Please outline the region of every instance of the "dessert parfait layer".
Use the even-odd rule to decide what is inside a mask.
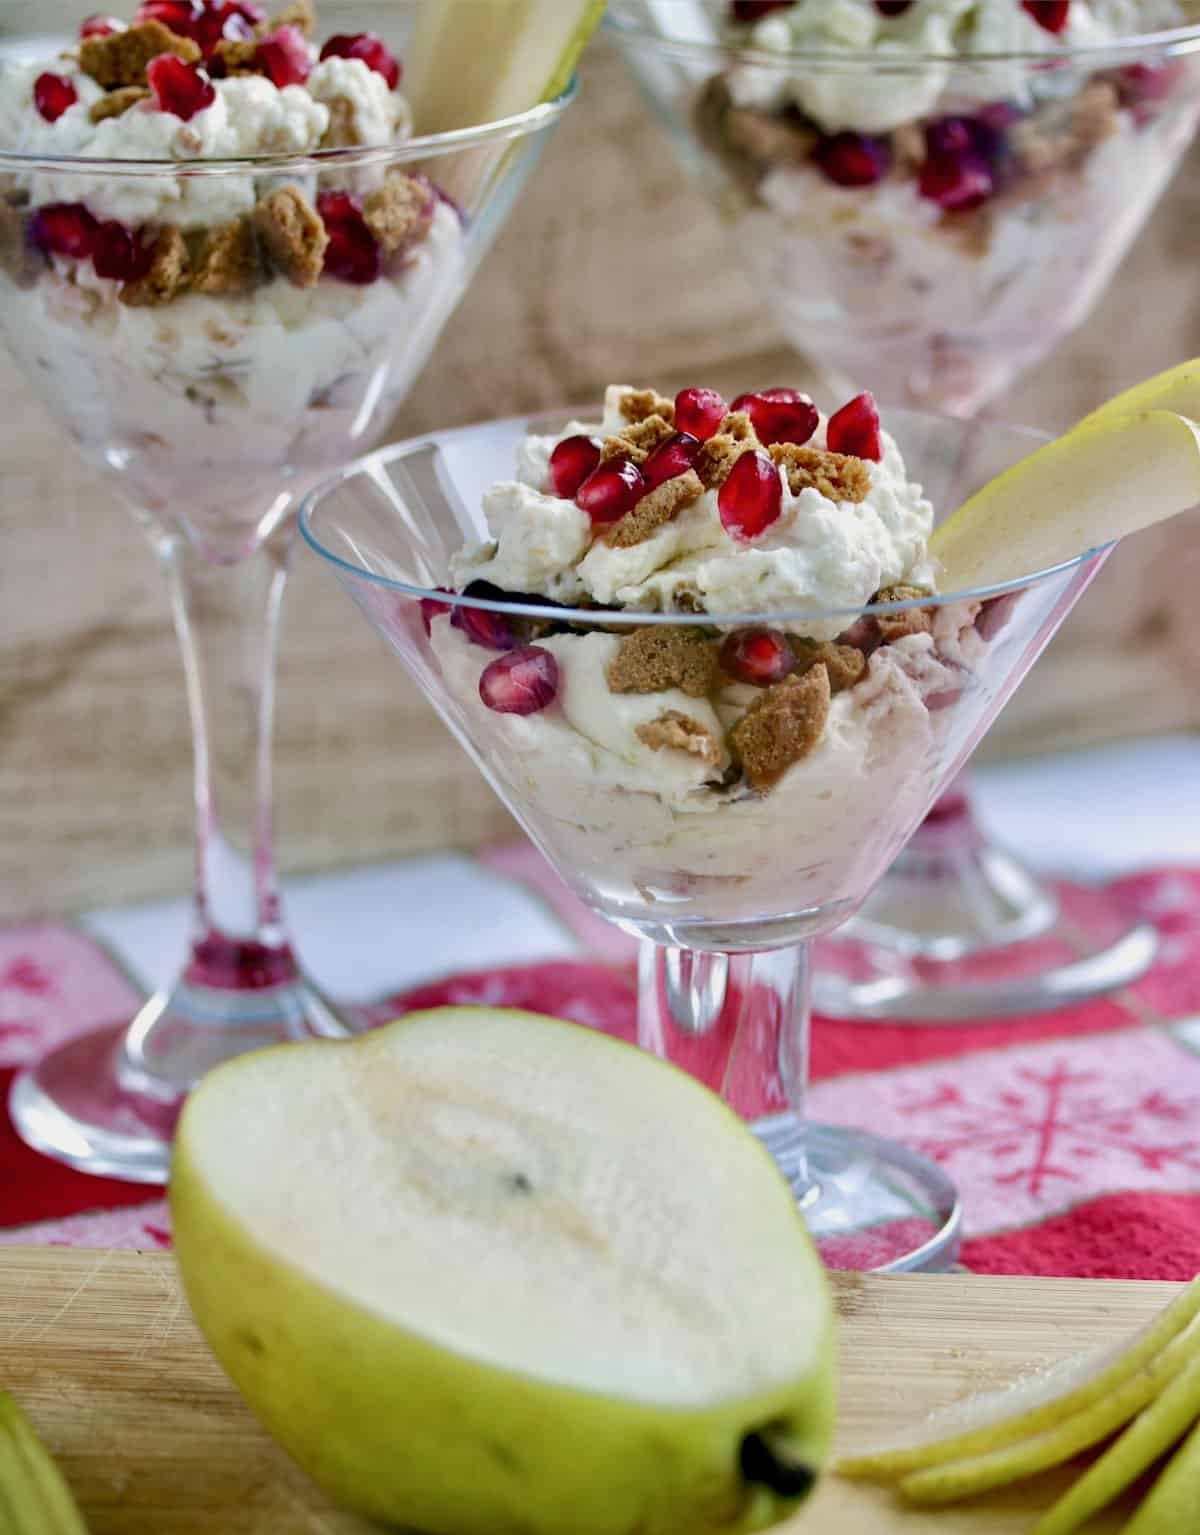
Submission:
[[[861,900],[924,812],[947,753],[963,745],[953,706],[979,684],[976,663],[1002,624],[1004,599],[939,604],[927,543],[935,515],[866,393],[825,419],[807,397],[789,388],[766,389],[728,402],[709,389],[686,389],[673,402],[648,389],[609,388],[602,419],[522,441],[516,478],[490,488],[483,507],[491,537],[450,562],[457,591],[493,606],[479,609],[425,599],[423,645],[482,763],[529,812],[527,826],[608,915],[684,928],[700,914],[709,927],[809,911],[843,915]],[[510,604],[547,604],[541,619],[505,611]]]
[[[44,61],[7,67],[0,76],[0,319],[9,345],[86,451],[126,476],[126,490],[156,521],[177,522],[219,558],[240,554],[313,477],[377,431],[408,390],[464,284],[463,222],[452,201],[403,152],[414,127],[401,87],[401,63],[374,34],[340,34],[318,43],[311,0],[296,0],[270,15],[256,0],[145,0],[128,24],[112,17],[88,17],[70,47]],[[394,148],[373,158],[358,153],[373,146]],[[311,157],[289,170],[285,156]]]
[[[723,170],[722,194],[741,223],[738,245],[793,341],[843,371],[863,373],[891,396],[970,410],[1086,317],[1190,141],[1200,109],[1200,67],[1186,52],[1187,34],[1163,41],[1162,33],[1200,21],[1200,7],[1188,0],[717,0],[694,0],[691,5],[660,7],[665,37],[680,37],[683,13],[695,12],[688,36],[709,36],[715,44],[671,65],[630,43],[630,60],[681,133],[695,133]],[[617,22],[634,6],[616,0]]]

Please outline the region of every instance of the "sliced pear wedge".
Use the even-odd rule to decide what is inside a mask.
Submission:
[[[1031,1535],[1071,1535],[1121,1494],[1188,1433],[1200,1417],[1200,1351],[1186,1367],[1138,1417],[1036,1525]],[[1200,1484],[1194,1490],[1193,1510],[1200,1525]],[[1180,1535],[1186,1526],[1178,1525]]]
[[[1200,422],[1200,358],[1193,358],[1136,385],[1113,398],[1086,416],[1079,426],[1144,411],[1167,410]]]
[[[1200,505],[1200,429],[1191,419],[1164,409],[1112,416],[1104,411],[1030,455],[985,485],[935,531],[929,548],[941,565],[940,588],[955,591],[1013,580],[1056,565]]]
[[[1125,1528],[1124,1535],[1180,1535],[1195,1528],[1200,1506],[1200,1425],[1198,1425],[1160,1474],[1154,1486],[1143,1501],[1133,1519]]]
[[[603,15],[606,0],[423,0],[405,52],[405,91],[413,110],[416,131],[421,135],[466,128],[522,112],[559,94],[568,85],[581,53]]]
[[[1026,1479],[1069,1460],[1120,1430],[1160,1396],[1200,1355],[1200,1324],[1194,1324],[1115,1390],[1082,1411],[1067,1416],[1043,1432],[987,1453],[936,1465],[906,1476],[898,1487],[906,1501],[925,1506],[938,1506],[956,1502]]]
[[[0,1390],[0,1530],[6,1535],[87,1535],[86,1525],[56,1464],[11,1396]]]
[[[1116,1349],[1069,1360],[1029,1382],[957,1403],[930,1417],[916,1432],[893,1444],[840,1460],[834,1470],[847,1478],[888,1481],[933,1465],[982,1455],[1027,1440],[1103,1402],[1141,1372],[1200,1316],[1200,1277],[1131,1338]]]

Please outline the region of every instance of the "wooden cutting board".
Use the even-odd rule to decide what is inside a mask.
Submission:
[[[93,1535],[366,1535],[368,1525],[336,1512],[261,1431],[214,1363],[191,1322],[170,1255],[0,1248],[0,1380],[25,1407],[75,1489]],[[1032,1366],[1044,1366],[1072,1352],[1121,1339],[1179,1290],[1173,1285],[954,1276],[837,1277],[842,1359],[839,1447],[859,1447],[960,1396],[1007,1383]],[[898,1508],[888,1493],[827,1478],[794,1529],[797,1535],[1016,1535],[1067,1480],[1053,1474],[978,1506],[929,1514]],[[1118,1531],[1128,1508],[1089,1530]]]

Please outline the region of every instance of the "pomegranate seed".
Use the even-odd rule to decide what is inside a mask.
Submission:
[[[133,16],[134,25],[152,21],[157,21],[178,35],[192,37],[197,21],[204,15],[204,7],[200,0],[144,0]]]
[[[303,33],[296,26],[285,25],[264,38],[258,46],[257,59],[267,76],[277,88],[282,89],[289,85],[302,85],[308,78],[311,68],[308,46]]]
[[[733,18],[740,22],[755,22],[775,10],[789,7],[795,0],[732,0],[731,6]]]
[[[1070,4],[1070,0],[1022,0],[1022,7],[1039,25],[1049,32],[1056,35],[1061,33],[1067,24]]]
[[[836,643],[860,650],[864,655],[869,656],[880,647],[881,639],[878,624],[873,616],[865,616],[858,619],[845,631],[837,637]]]
[[[145,275],[152,261],[152,248],[144,246],[136,233],[116,220],[100,224],[96,230],[91,254],[97,276],[122,281],[133,281]]]
[[[914,0],[875,0],[876,8],[880,14],[886,17],[894,17],[904,14],[911,6]]]
[[[607,524],[616,521],[633,508],[646,490],[646,483],[640,469],[628,459],[617,457],[605,461],[582,483],[575,497],[576,505],[587,513],[593,525]]]
[[[1182,58],[1157,65],[1141,62],[1125,66],[1116,72],[1116,85],[1122,106],[1134,108],[1138,121],[1144,123],[1152,115],[1144,109],[1146,104],[1160,101],[1168,97],[1187,68]]]
[[[827,445],[830,451],[855,456],[877,462],[882,458],[879,415],[873,395],[869,392],[863,392],[847,403],[830,418],[827,428]]]
[[[318,210],[324,222],[329,241],[324,260],[324,271],[334,278],[358,285],[367,285],[378,279],[382,272],[382,252],[363,217],[358,200],[348,193],[340,191],[327,191],[318,196]]]
[[[574,499],[581,486],[599,465],[601,449],[588,436],[576,435],[564,440],[555,447],[550,459],[550,479],[555,494],[562,499]]]
[[[701,442],[707,441],[716,434],[721,422],[730,410],[724,399],[718,392],[709,389],[691,388],[680,392],[675,399],[675,425],[680,432],[691,435]]]
[[[226,0],[223,4],[206,0],[203,14],[195,21],[191,35],[206,55],[211,54],[220,41],[247,41],[253,38],[256,28],[266,19],[265,9],[251,0]]]
[[[480,697],[488,708],[498,713],[528,716],[544,710],[557,696],[559,685],[559,667],[555,656],[543,647],[527,646],[495,660],[486,667],[481,676],[479,686]]]
[[[498,614],[486,609],[456,607],[452,613],[451,624],[465,634],[471,642],[489,650],[510,651],[517,647],[518,641],[506,619]]]
[[[46,204],[35,212],[30,224],[29,233],[32,243],[48,254],[55,254],[77,259],[88,258],[92,253],[98,227],[97,221],[84,205],[79,203]]]
[[[719,658],[722,669],[737,680],[757,686],[766,687],[781,680],[791,672],[795,662],[795,656],[787,637],[779,630],[763,627],[739,630],[728,635],[721,648]]]
[[[126,29],[126,24],[117,17],[96,13],[87,17],[81,22],[78,32],[78,37],[83,38],[113,35]]]
[[[383,76],[392,90],[397,90],[401,75],[400,64],[380,37],[370,31],[356,34],[337,34],[328,39],[322,48],[320,56],[322,60],[334,56],[360,59],[370,68]]]
[[[53,123],[78,100],[76,88],[68,78],[49,72],[42,72],[35,81],[33,91],[34,103],[39,114],[47,121]]]
[[[814,160],[828,179],[841,186],[858,187],[876,184],[888,173],[891,163],[891,151],[887,141],[849,130],[822,137],[813,153]]]
[[[937,203],[945,212],[964,212],[978,207],[990,197],[995,189],[995,182],[990,168],[981,156],[972,151],[956,155],[930,156],[922,167],[919,178],[919,191],[922,196]]]
[[[162,54],[150,60],[146,67],[147,78],[159,109],[188,121],[197,113],[212,105],[216,98],[215,88],[206,72],[198,65],[190,65],[171,54]]]
[[[641,467],[647,492],[693,468],[701,448],[700,440],[687,433],[681,432],[668,439],[655,450]]]
[[[419,603],[424,628],[427,636],[431,635],[432,620],[436,617],[451,611],[451,605],[432,598],[421,598]],[[438,590],[448,590],[439,588]]]
[[[811,439],[819,426],[819,413],[808,396],[789,388],[773,388],[737,397],[731,408],[735,411],[745,411],[749,414],[757,436],[765,446],[786,442],[802,445]]]
[[[751,539],[761,534],[777,520],[782,511],[782,481],[777,467],[765,453],[757,451],[742,453],[719,492],[718,505],[721,524],[732,537]]]

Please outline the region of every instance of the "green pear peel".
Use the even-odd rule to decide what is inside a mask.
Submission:
[[[1196,1527],[1200,1505],[1200,1424],[1198,1424],[1159,1475],[1153,1487],[1141,1503],[1134,1517],[1124,1530],[1123,1535],[1183,1535]]]
[[[87,1535],[85,1524],[62,1475],[16,1403],[7,1393],[0,1391],[0,1529],[7,1535]]]
[[[1121,1347],[1095,1360],[1073,1361],[1024,1386],[969,1400],[934,1416],[914,1441],[839,1459],[834,1468],[840,1476],[857,1479],[890,1480],[930,1466],[984,1454],[1034,1436],[1110,1397],[1113,1392],[1130,1380],[1200,1316],[1200,1281],[1198,1277],[1152,1320]],[[1081,1363],[1090,1371],[1081,1382],[1078,1378]],[[1052,1389],[1062,1376],[1062,1389]]]

